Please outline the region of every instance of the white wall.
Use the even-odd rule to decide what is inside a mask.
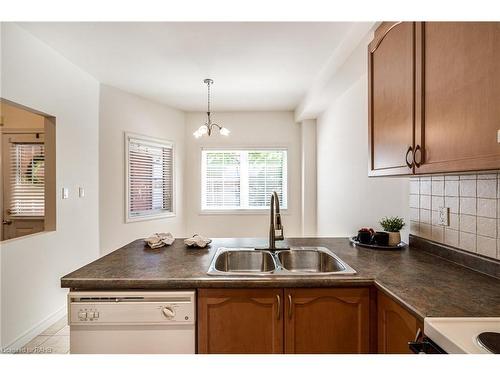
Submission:
[[[302,174],[301,178],[302,194],[302,204],[301,223],[303,236],[315,236],[317,232],[317,178],[316,125],[316,120],[305,120],[301,122],[301,144]]]
[[[200,179],[201,147],[237,147],[284,146],[288,148],[288,175],[289,179],[288,192],[288,210],[282,216],[286,236],[301,236],[301,159],[300,126],[294,121],[293,112],[216,112],[213,120],[231,130],[230,137],[216,136],[194,139],[192,133],[206,121],[206,113],[187,113],[186,118],[186,153],[185,198],[186,228],[188,236],[196,233],[214,237],[267,237],[269,226],[269,211],[257,214],[200,214],[201,200],[200,196],[201,184]]]
[[[100,128],[99,132],[100,164],[100,248],[102,254],[108,253],[138,238],[144,238],[155,232],[170,232],[177,237],[185,236],[183,208],[184,150],[184,113],[162,104],[156,103],[106,85],[101,85],[100,100]],[[125,223],[125,165],[124,132],[132,132],[152,137],[173,141],[174,145],[176,216],[167,218]]]
[[[46,113],[56,117],[57,193],[64,186],[70,188],[70,198],[66,200],[57,199],[57,231],[29,236],[2,242],[1,247],[2,329],[1,346],[18,345],[44,327],[47,317],[55,318],[59,314],[64,314],[66,291],[60,288],[60,277],[93,260],[98,256],[99,243],[98,190],[98,107],[99,85],[97,81],[41,42],[14,24],[2,23],[2,97]],[[80,185],[86,189],[86,198],[78,198],[76,191]]]
[[[332,88],[336,94],[335,99],[324,113],[317,119],[317,165],[318,185],[317,190],[318,212],[317,218],[318,236],[347,236],[356,234],[359,228],[365,226],[379,228],[378,222],[382,216],[397,215],[403,217],[409,227],[408,188],[408,178],[368,178],[368,110],[366,42],[365,40],[353,53],[339,70]],[[403,238],[407,238],[408,228],[404,229]]]

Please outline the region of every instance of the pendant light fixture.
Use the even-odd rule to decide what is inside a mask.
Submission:
[[[214,128],[218,129],[220,134],[224,136],[228,136],[230,132],[227,128],[221,126],[215,123],[212,123],[211,119],[210,96],[210,86],[214,83],[212,79],[205,79],[203,82],[207,84],[208,94],[207,117],[206,123],[196,130],[193,134],[196,138],[199,138],[206,134],[211,137]]]

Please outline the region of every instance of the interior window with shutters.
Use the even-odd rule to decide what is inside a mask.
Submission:
[[[10,145],[10,206],[8,209],[11,217],[43,217],[45,212],[45,152],[43,143],[32,143],[12,142]]]
[[[173,176],[173,144],[169,142],[148,137],[126,134],[127,184],[126,206],[127,208],[126,217],[127,221],[132,221],[149,219],[169,216],[173,216],[174,212],[174,204],[173,189],[174,185]]]
[[[201,187],[202,193],[201,202],[202,210],[256,210],[269,208],[271,193],[276,191],[280,200],[280,205],[282,209],[287,209],[287,151],[283,149],[272,149],[257,150],[202,150],[202,166]]]

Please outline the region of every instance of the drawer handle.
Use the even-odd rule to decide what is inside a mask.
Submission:
[[[413,164],[414,160],[411,164],[408,160],[408,157],[409,153],[413,151],[412,145],[411,147],[410,145],[406,153],[405,158],[406,165],[411,169],[413,166]],[[413,154],[413,161],[414,159],[414,152]]]
[[[418,169],[421,165],[421,159],[420,162],[417,162],[415,158],[418,150],[421,154],[421,149],[420,145],[417,145],[413,153],[413,163]]]
[[[290,293],[288,296],[289,301],[288,318],[291,319],[292,315],[292,297]]]

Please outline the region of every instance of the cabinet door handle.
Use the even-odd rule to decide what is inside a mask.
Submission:
[[[277,293],[276,297],[277,303],[277,320],[280,320],[281,316],[281,300],[279,295]]]
[[[406,153],[405,158],[406,165],[411,169],[413,166],[413,161],[411,164],[408,160],[408,157],[409,153],[413,151],[412,145],[411,147],[410,145]],[[414,161],[414,152],[412,156],[413,158]]]
[[[417,151],[420,151],[421,153],[421,149],[420,145],[417,145],[413,153],[413,163],[418,169],[421,165],[421,159],[420,162],[417,162],[415,158],[415,157],[417,153]]]
[[[288,294],[289,305],[288,314],[288,318],[291,319],[292,315],[292,298],[291,294]]]

